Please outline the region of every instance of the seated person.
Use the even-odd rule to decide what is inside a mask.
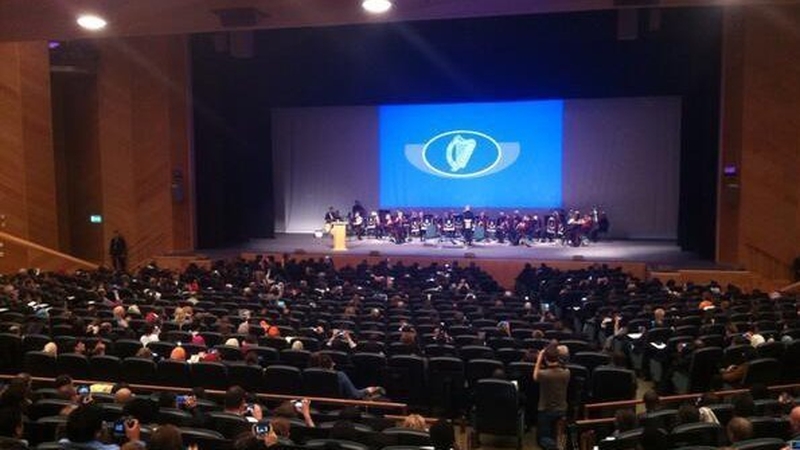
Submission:
[[[76,409],[68,416],[66,428],[66,437],[59,442],[63,449],[68,450],[118,450],[120,447],[116,444],[106,444],[100,441],[100,436],[103,428],[102,413],[98,408],[90,405],[82,405]],[[131,419],[126,421],[124,426],[126,439],[130,442],[140,442],[140,434],[141,432],[139,422],[135,419]]]
[[[349,377],[346,373],[336,370],[337,374],[339,386],[339,391],[344,398],[361,400],[370,397],[382,394],[383,388],[372,386],[361,389],[357,389],[353,384]],[[329,355],[316,352],[310,356],[308,366],[311,368],[319,368],[323,369],[334,370],[334,363]]]
[[[5,450],[22,450],[28,448],[27,441],[22,440],[23,434],[23,416],[21,410],[15,407],[4,407],[0,409],[0,449]]]
[[[273,411],[274,416],[289,419],[302,418],[308,427],[315,427],[315,424],[311,416],[310,409],[311,400],[305,398],[297,401],[286,401],[282,403]]]
[[[731,444],[750,439],[753,437],[753,428],[752,423],[748,419],[741,417],[733,417],[728,423],[726,427],[726,434],[728,439]]]
[[[243,417],[249,421],[254,423],[262,420],[263,414],[261,406],[255,402],[247,403],[247,394],[245,390],[238,386],[232,386],[227,391],[224,398],[224,412],[236,415]]]

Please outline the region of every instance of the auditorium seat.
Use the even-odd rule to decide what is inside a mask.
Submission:
[[[210,412],[208,415],[211,429],[221,434],[227,439],[233,439],[239,435],[239,434],[251,429],[250,423],[243,417],[238,415],[225,412]]]
[[[310,368],[304,370],[302,374],[303,384],[303,391],[307,396],[316,397],[341,398],[343,394],[339,389],[338,376],[336,371],[332,370],[317,368]]]
[[[123,360],[135,356],[142,347],[141,342],[137,340],[125,339],[119,339],[114,342],[113,349],[113,354]]]
[[[595,369],[591,376],[591,397],[593,402],[603,402],[625,400],[634,399],[636,391],[636,378],[634,372],[629,370],[612,367],[601,366]]]
[[[24,356],[24,360],[23,364],[24,370],[34,376],[47,377],[54,377],[58,375],[57,364],[56,358],[50,354],[40,351],[27,351]]]
[[[778,438],[785,441],[789,439],[790,437],[791,430],[789,422],[786,418],[774,417],[748,417],[753,427],[753,438]]]
[[[403,402],[413,405],[426,405],[426,376],[425,361],[422,357],[407,355],[395,355],[388,359],[387,371],[385,379],[387,394],[388,397],[396,401]]]
[[[590,376],[598,366],[609,364],[612,360],[608,354],[599,352],[579,352],[570,355],[570,362],[585,367],[589,370]]]
[[[113,381],[120,379],[121,369],[121,362],[119,358],[115,356],[104,355],[100,356],[94,356],[89,359],[90,367],[90,377],[92,380]]]
[[[719,369],[723,355],[722,349],[718,347],[704,347],[694,351],[691,356],[688,372],[681,372],[677,371],[673,373],[672,381],[678,394],[682,394],[693,392],[704,392],[710,389],[712,379],[719,373]]]
[[[433,357],[428,360],[428,384],[430,403],[435,413],[443,414],[448,417],[453,417],[466,406],[464,395],[465,377],[464,364],[461,359],[450,357]]]
[[[210,430],[185,427],[181,427],[180,430],[183,443],[188,446],[195,444],[200,449],[228,450],[232,447],[230,441],[226,440],[223,434]]]
[[[87,380],[90,376],[89,360],[84,355],[73,353],[60,353],[57,358],[57,370],[59,374],[66,374],[75,379]]]
[[[157,420],[157,424],[161,425],[170,424],[179,427],[191,426],[193,422],[193,416],[189,413],[176,408],[160,407],[158,413]]]
[[[40,334],[29,334],[24,336],[22,340],[23,350],[26,353],[32,351],[41,351],[47,343],[51,341],[51,339],[49,336]]]
[[[459,351],[459,357],[466,362],[468,362],[474,359],[494,359],[494,351],[490,348],[486,346],[472,345],[468,345],[460,348]]]
[[[474,441],[480,447],[480,434],[505,435],[515,436],[517,440],[517,449],[521,450],[524,424],[524,411],[520,409],[517,389],[510,381],[485,379],[477,382],[475,389],[475,403],[473,419]]]
[[[218,345],[213,348],[218,352],[220,358],[224,361],[241,361],[243,357],[242,350],[241,348],[236,346],[222,345]]]
[[[387,363],[386,357],[381,354],[357,352],[350,357],[354,368],[351,378],[356,387],[363,388],[369,386],[383,386]]]
[[[191,385],[191,381],[189,364],[184,361],[165,360],[159,361],[157,365],[157,378],[160,384],[168,386],[181,386],[186,387]]]
[[[305,448],[312,449],[328,449],[333,448],[341,450],[370,450],[367,445],[351,441],[331,439],[313,439],[305,442]]]
[[[291,366],[300,369],[304,369],[307,367],[311,352],[304,350],[297,350],[287,349],[280,351],[280,364]]]
[[[741,450],[779,450],[786,448],[786,444],[783,440],[775,438],[760,438],[758,439],[752,439],[738,442],[732,445],[734,449]]]
[[[6,333],[0,333],[0,373],[12,373],[18,370],[18,369],[22,364],[23,347],[21,338],[17,335]]]
[[[652,426],[670,431],[678,421],[678,411],[675,409],[661,409],[656,411],[642,414],[639,421],[643,427]]]
[[[468,386],[473,389],[479,380],[492,377],[493,373],[497,370],[502,370],[504,367],[503,363],[499,361],[491,359],[474,359],[466,362],[465,369],[466,378]]]
[[[704,423],[693,423],[683,424],[675,426],[670,434],[670,442],[673,447],[679,447],[693,445],[702,445],[715,446],[719,445],[724,431],[720,425],[712,423]]]
[[[226,390],[230,385],[228,381],[227,370],[225,364],[214,362],[199,362],[191,365],[191,373],[192,385],[198,387],[202,387],[206,389]]]
[[[400,427],[391,427],[383,430],[382,433],[393,436],[397,445],[422,446],[431,446],[430,435],[426,432]]]
[[[300,369],[291,366],[279,365],[271,365],[265,369],[264,374],[263,388],[266,393],[283,394],[294,394],[302,392],[302,378]]]
[[[778,360],[771,358],[760,358],[749,361],[745,375],[742,381],[742,385],[748,387],[758,383],[768,386],[777,383],[780,379],[781,364]]]
[[[121,369],[122,375],[122,379],[128,383],[135,384],[152,384],[156,379],[157,372],[155,363],[151,359],[143,358],[131,357],[123,360]]]
[[[263,377],[264,369],[260,366],[252,365],[248,365],[242,362],[226,364],[228,373],[228,381],[230,385],[237,385],[250,392],[262,391],[263,386]]]

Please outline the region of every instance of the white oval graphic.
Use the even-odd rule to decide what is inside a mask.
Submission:
[[[503,154],[501,145],[493,137],[481,132],[470,130],[453,130],[436,135],[425,143],[422,150],[422,159],[425,165],[431,172],[443,177],[458,178],[469,178],[482,176],[490,172],[502,162]],[[470,159],[478,144],[475,139],[469,139],[474,135],[490,143],[497,153],[497,158],[488,166],[474,172],[456,173],[466,167]],[[431,164],[427,157],[427,153],[430,146],[440,140],[452,136],[454,137],[446,147],[446,158],[450,166],[451,172],[447,172],[436,167]]]

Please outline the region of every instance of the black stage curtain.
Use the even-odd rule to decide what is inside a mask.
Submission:
[[[274,226],[270,130],[270,108],[281,106],[314,106],[553,98],[585,98],[663,95],[680,95],[683,100],[679,245],[708,258],[714,258],[722,13],[719,8],[669,8],[660,11],[660,21],[649,21],[650,10],[641,9],[637,40],[617,40],[617,12],[611,11],[280,30],[256,31],[253,58],[237,60],[215,45],[213,35],[197,35],[192,38],[198,231],[200,247],[226,246],[253,237],[270,237]]]

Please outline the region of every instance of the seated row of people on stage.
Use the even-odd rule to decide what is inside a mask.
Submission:
[[[348,234],[359,240],[366,238],[375,239],[387,239],[399,244],[417,240],[423,242],[442,242],[451,241],[457,244],[471,245],[475,242],[488,242],[507,243],[514,246],[546,242],[554,242],[566,245],[579,246],[598,241],[601,235],[608,232],[610,223],[605,212],[595,206],[587,213],[571,210],[556,209],[545,215],[524,214],[517,210],[508,215],[502,212],[493,217],[484,212],[474,213],[469,205],[458,213],[451,211],[441,214],[426,213],[422,211],[406,212],[402,210],[391,211],[385,209],[369,212],[357,201],[345,218],[331,206],[325,215],[325,231],[329,232],[334,222],[345,221],[348,225]]]

